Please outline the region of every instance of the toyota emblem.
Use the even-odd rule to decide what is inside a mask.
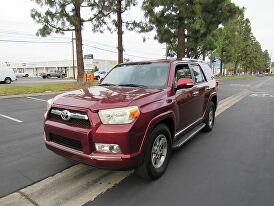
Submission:
[[[66,121],[68,121],[70,118],[70,112],[67,110],[63,110],[61,113],[61,118]]]

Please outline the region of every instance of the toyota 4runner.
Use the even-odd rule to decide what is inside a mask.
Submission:
[[[101,82],[100,85],[85,89],[70,92],[59,95],[48,101],[48,107],[45,117],[44,129],[45,133],[45,143],[48,148],[56,153],[79,162],[101,168],[124,169],[135,168],[138,175],[151,179],[156,179],[164,173],[168,165],[172,150],[180,147],[188,140],[200,131],[208,132],[212,130],[214,123],[217,104],[217,91],[218,83],[207,63],[196,60],[186,59],[181,61],[175,60],[161,60],[120,64],[113,68]]]

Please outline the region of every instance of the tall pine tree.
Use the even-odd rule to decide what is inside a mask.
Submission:
[[[108,1],[98,2],[100,1],[86,0],[57,0],[59,1],[51,0],[31,0],[36,2],[40,6],[40,10],[34,9],[31,10],[31,16],[37,23],[43,26],[39,29],[36,34],[44,37],[49,35],[53,33],[58,33],[63,34],[67,31],[75,31],[76,43],[77,69],[77,80],[80,84],[83,82],[84,66],[83,58],[82,41],[82,31],[84,22],[92,22],[96,20],[99,22],[110,14],[103,9],[108,7]],[[86,19],[83,19],[81,12],[84,7],[90,8],[91,11],[90,18]],[[99,7],[98,4],[102,4]],[[100,7],[100,10],[96,9]]]
[[[238,7],[229,0],[179,0],[175,1],[171,0],[144,0],[143,5],[143,10],[145,11],[145,15],[149,21],[155,28],[157,33],[156,38],[161,43],[168,43],[169,53],[172,55],[177,54],[177,59],[181,59],[186,56],[186,51],[188,51],[186,40],[192,43],[192,47],[198,46],[200,42],[205,40],[207,36],[217,29],[219,24],[224,23],[237,13]]]

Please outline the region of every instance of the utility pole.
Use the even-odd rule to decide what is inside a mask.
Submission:
[[[167,43],[166,43],[164,48],[161,48],[165,50],[165,56],[164,54],[166,60],[168,57],[168,47]]]
[[[74,41],[75,39],[73,33],[75,31],[72,31],[72,57],[73,61],[72,59],[73,63],[72,61],[73,65],[73,79],[75,79],[75,68],[74,55]]]

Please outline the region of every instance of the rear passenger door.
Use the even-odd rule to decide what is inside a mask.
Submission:
[[[195,105],[195,110],[193,110],[194,115],[196,120],[202,117],[203,116],[205,101],[206,103],[207,87],[208,87],[206,78],[199,64],[197,63],[190,63],[189,66],[192,72],[194,80],[195,85],[194,85],[192,94],[193,98],[193,101]]]

